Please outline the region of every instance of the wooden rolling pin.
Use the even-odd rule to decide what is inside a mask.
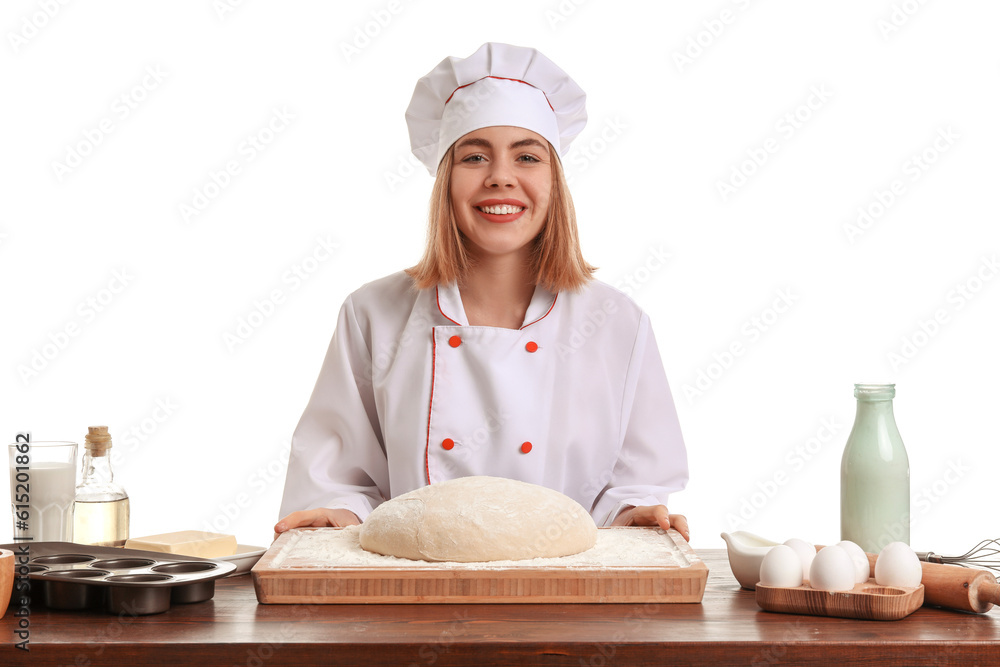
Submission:
[[[984,570],[944,564],[921,562],[923,572],[921,582],[924,587],[924,606],[935,606],[977,613],[987,613],[994,604],[1000,604],[1000,586],[992,573]],[[870,564],[870,577],[874,577],[874,572],[877,554],[867,553]],[[817,546],[818,551],[823,546]]]
[[[924,606],[935,606],[979,613],[988,612],[994,604],[1000,604],[1000,585],[989,571],[945,564],[921,562],[923,572],[921,582],[925,587]],[[876,554],[867,553],[871,568],[869,576],[874,577]]]

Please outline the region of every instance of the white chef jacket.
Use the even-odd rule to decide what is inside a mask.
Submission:
[[[675,407],[647,315],[627,295],[595,279],[578,291],[553,293],[537,285],[520,329],[469,325],[456,283],[417,291],[410,277],[402,271],[362,286],[346,298],[313,393],[294,432],[280,514],[321,507],[350,509],[363,521],[381,501],[435,482],[472,475],[507,477],[552,488],[580,502],[600,525],[609,525],[625,506],[666,504],[670,493],[684,488],[688,478],[687,459]]]

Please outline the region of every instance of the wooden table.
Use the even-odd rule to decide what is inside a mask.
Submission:
[[[924,608],[896,622],[860,621],[761,612],[751,592],[741,590],[731,574],[724,550],[697,550],[711,570],[703,604],[481,605],[257,605],[249,574],[219,581],[213,601],[173,608],[162,615],[120,618],[99,612],[61,612],[32,607],[29,655],[11,646],[16,622],[10,611],[0,623],[0,665],[117,665],[121,667],[187,664],[250,666],[352,664],[398,666],[489,665],[636,665],[743,664],[984,665],[1000,664],[1000,610],[978,615]]]

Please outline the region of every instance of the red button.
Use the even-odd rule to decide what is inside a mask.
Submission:
[[[442,441],[442,445],[443,449],[448,450],[453,449],[455,443],[452,438],[447,438]]]
[[[462,342],[460,336],[454,335],[449,340],[449,345],[454,348],[456,348],[460,346]]]
[[[532,444],[529,442],[524,442],[521,446],[520,448],[521,452],[526,454],[530,452],[532,448]]]
[[[537,343],[533,341],[526,343],[525,349],[530,353],[533,353],[537,351],[538,347]]]

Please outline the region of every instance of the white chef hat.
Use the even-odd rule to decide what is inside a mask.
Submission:
[[[585,93],[563,70],[536,49],[489,41],[467,58],[447,57],[418,81],[405,115],[413,153],[434,177],[441,159],[452,144],[463,135],[479,128],[502,125],[521,127],[535,132],[547,139],[561,156],[567,153],[569,145],[586,125]]]

